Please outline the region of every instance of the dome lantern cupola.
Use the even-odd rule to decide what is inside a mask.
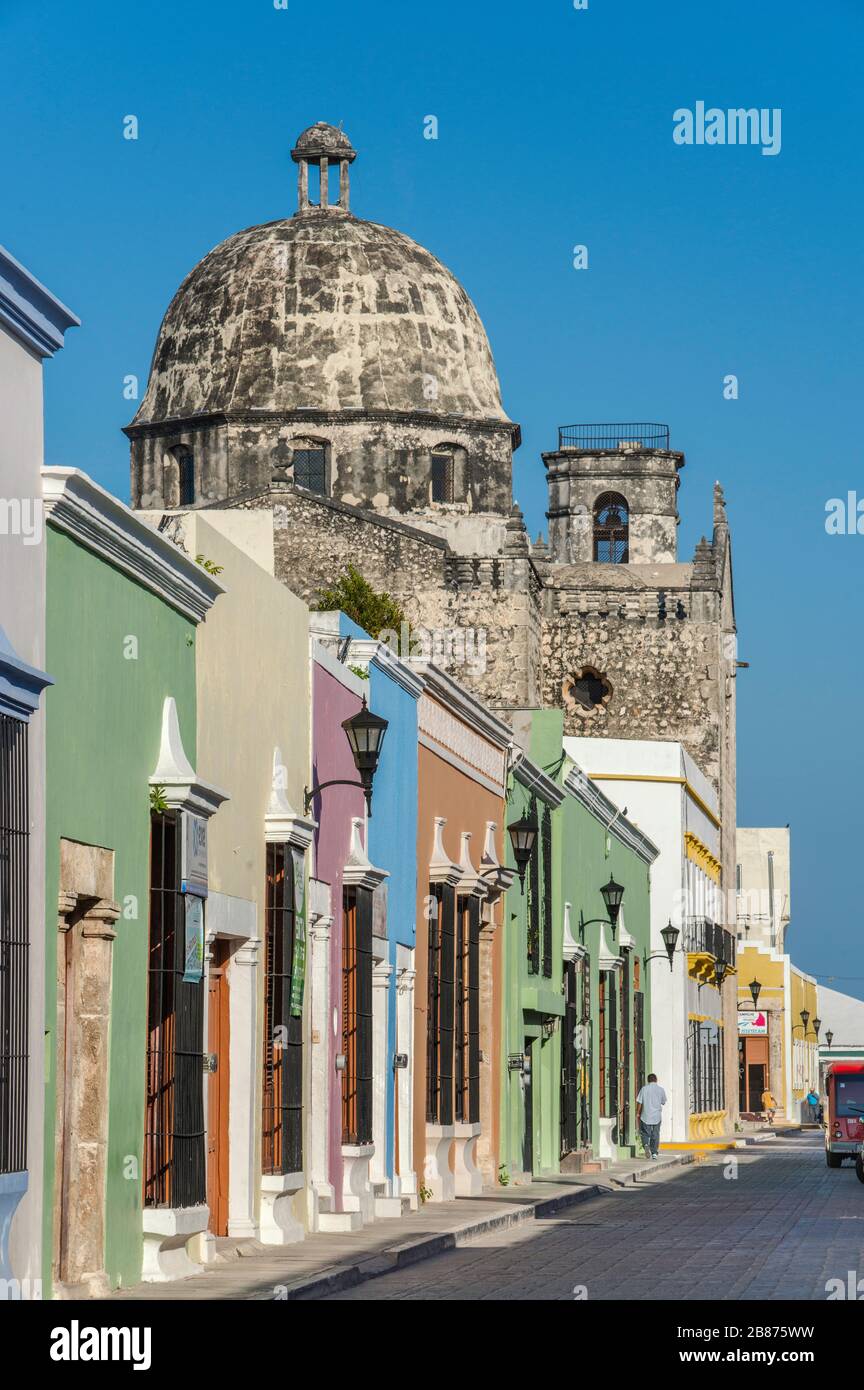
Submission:
[[[317,211],[349,211],[349,166],[356,157],[356,152],[342,130],[324,122],[319,122],[302,132],[290,156],[298,165],[298,213]],[[328,186],[330,164],[339,165],[339,198],[335,205],[330,205]],[[319,203],[310,203],[309,188],[309,165],[317,167],[319,174]]]

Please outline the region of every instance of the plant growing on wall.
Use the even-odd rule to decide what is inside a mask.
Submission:
[[[201,553],[196,556],[196,562],[204,568],[206,572],[216,577],[223,572],[224,567],[216,564],[208,559]]]
[[[312,607],[319,611],[339,609],[367,632],[372,638],[377,638],[382,630],[389,629],[398,632],[402,623],[407,622],[404,612],[398,602],[388,592],[378,592],[353,565],[349,565],[344,573],[340,575],[333,585],[321,591]]]
[[[164,785],[157,784],[150,788],[150,807],[152,811],[158,814],[167,812],[169,808],[169,804],[166,798],[166,793]]]

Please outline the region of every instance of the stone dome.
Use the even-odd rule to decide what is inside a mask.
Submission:
[[[160,329],[147,390],[133,424],[142,425],[214,413],[318,411],[412,413],[506,422],[494,362],[480,317],[460,283],[433,255],[406,236],[388,227],[357,219],[341,207],[305,207],[296,216],[240,231],[212,250],[186,278],[171,303]]]

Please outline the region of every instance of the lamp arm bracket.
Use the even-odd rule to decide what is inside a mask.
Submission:
[[[337,785],[351,787],[366,791],[362,783],[355,781],[351,781],[344,779],[332,779],[304,790],[304,815],[308,815],[310,809],[314,799],[319,793],[328,788]]]

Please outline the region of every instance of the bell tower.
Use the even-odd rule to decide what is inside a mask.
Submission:
[[[683,454],[669,449],[669,428],[658,423],[561,426],[557,450],[542,455],[546,469],[549,501],[548,511],[550,560],[564,565],[595,561],[616,564],[664,564],[677,562],[677,493],[680,471],[685,462]]]

